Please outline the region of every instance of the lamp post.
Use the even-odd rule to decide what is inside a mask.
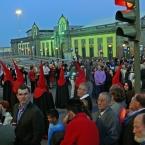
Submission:
[[[111,60],[113,56],[112,51],[112,44],[108,44],[108,56],[109,60]]]
[[[20,9],[16,9],[15,13],[18,19],[20,16],[21,14],[22,16],[22,10]]]
[[[33,57],[34,53],[33,55],[34,50],[34,46],[32,46],[31,49],[31,59],[33,59]]]
[[[127,52],[127,48],[126,44],[124,44],[122,45],[123,49],[123,55],[125,59],[126,57]]]
[[[20,8],[19,8],[15,10],[15,13],[17,17],[18,23],[19,23],[19,19],[23,12]],[[21,24],[18,24],[18,37],[19,35],[20,30],[21,32],[20,26],[19,25]]]
[[[58,59],[58,47],[56,47],[56,56]]]

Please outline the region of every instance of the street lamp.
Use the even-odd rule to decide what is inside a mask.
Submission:
[[[128,46],[129,45],[124,43],[122,46],[123,48],[123,53],[125,58],[128,58],[130,55],[130,47]]]
[[[112,44],[108,44],[108,59],[111,60],[113,56],[112,49]]]
[[[125,44],[121,45],[124,47],[127,45]]]
[[[22,14],[23,13],[21,9],[19,8],[15,10],[15,13],[17,17],[18,21],[18,24],[19,22],[19,18]],[[19,36],[19,32],[21,31],[19,24],[20,25],[19,23],[18,25],[18,34]]]
[[[56,55],[58,59],[58,48],[56,46]]]
[[[18,18],[20,18],[18,17],[22,15],[22,10],[20,9],[16,9],[15,13]]]
[[[31,59],[33,59],[34,51],[34,46],[32,44],[31,51]]]
[[[123,55],[125,59],[127,57],[126,53],[127,55],[127,47],[125,43],[123,45],[122,43],[123,51]]]

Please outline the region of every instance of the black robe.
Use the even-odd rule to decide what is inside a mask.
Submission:
[[[66,83],[62,86],[57,85],[56,91],[55,104],[56,108],[63,108],[61,109],[66,108],[66,105],[69,99],[69,95],[68,84]]]
[[[9,102],[10,108],[14,107],[13,106],[11,101],[12,99],[11,100],[12,94],[12,85],[11,81],[8,80],[4,82],[3,89],[3,100],[5,100]]]
[[[42,111],[45,118],[45,133],[47,134],[49,123],[48,125],[47,113],[49,109],[53,109],[55,107],[54,104],[53,97],[51,93],[49,92],[44,92],[40,97],[36,99],[34,97],[34,104],[36,104],[40,109]]]

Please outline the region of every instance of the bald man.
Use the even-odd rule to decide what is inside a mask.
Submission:
[[[145,145],[145,113],[144,113],[137,115],[134,120],[133,127],[134,138],[136,142],[140,143],[140,145]]]

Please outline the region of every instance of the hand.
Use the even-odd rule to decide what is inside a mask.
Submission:
[[[63,119],[63,123],[66,124],[68,123],[69,119],[69,114],[66,114]]]

